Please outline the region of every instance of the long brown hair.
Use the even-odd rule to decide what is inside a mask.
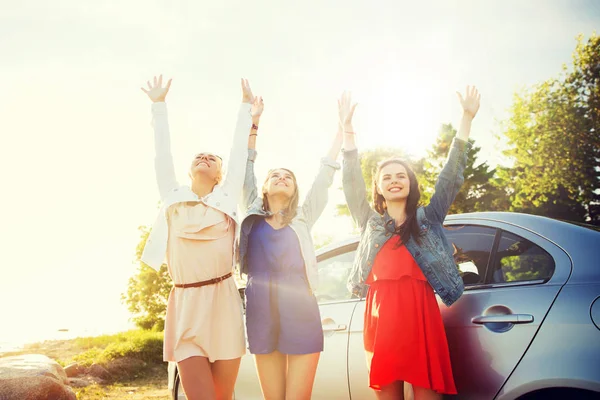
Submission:
[[[399,158],[391,158],[381,161],[378,165],[375,173],[373,176],[373,204],[374,208],[379,214],[383,215],[387,209],[387,205],[383,195],[379,194],[377,190],[378,186],[378,182],[382,169],[386,166],[392,164],[400,164],[406,169],[410,183],[409,190],[409,194],[406,203],[406,217],[405,222],[395,228],[394,233],[399,236],[402,243],[407,243],[411,236],[419,243],[419,228],[416,215],[420,200],[420,192],[417,178],[409,163]]]
[[[263,209],[266,211],[270,211],[270,208],[266,191],[267,191],[267,185],[272,173],[276,170],[283,170],[287,172],[291,175],[294,185],[294,190],[293,194],[290,199],[288,206],[282,211],[283,216],[283,220],[282,222],[286,225],[290,224],[292,220],[296,217],[299,200],[299,195],[297,181],[294,173],[286,168],[278,168],[276,169],[271,169],[268,173],[262,188],[263,200]]]

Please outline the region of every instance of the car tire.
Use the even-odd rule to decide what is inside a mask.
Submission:
[[[594,400],[599,398],[600,393],[591,392],[586,390],[570,388],[548,388],[522,396],[517,400],[561,400],[566,399],[589,400]]]
[[[186,398],[185,393],[184,395],[183,389],[179,375],[178,370],[175,371],[175,376],[172,395],[172,399],[175,400],[185,400]]]

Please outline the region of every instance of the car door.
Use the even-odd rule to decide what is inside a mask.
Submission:
[[[369,388],[368,371],[364,347],[363,337],[364,323],[365,302],[362,298],[357,305],[350,326],[348,350],[348,371],[350,386],[350,390],[352,399],[362,399],[367,400],[376,398],[375,392]]]
[[[454,257],[465,282],[465,293],[452,307],[447,307],[438,299],[446,331],[451,355],[454,377],[460,399],[493,399],[521,359],[542,323],[555,298],[568,278],[571,266],[568,256],[557,246],[529,230],[497,221],[481,221],[453,219],[445,224],[446,234],[454,249]]]
[[[319,278],[319,284],[317,292],[324,336],[324,351],[321,353],[311,399],[350,399],[348,381],[347,357],[348,353],[348,336],[352,315],[358,300],[352,299],[346,285],[353,263],[357,243],[352,243],[321,254],[318,258]]]

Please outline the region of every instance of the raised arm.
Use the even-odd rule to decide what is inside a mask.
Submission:
[[[464,97],[457,92],[459,100],[463,109],[463,114],[459,130],[452,143],[447,160],[437,180],[434,193],[429,204],[425,209],[428,219],[432,222],[442,224],[452,203],[464,182],[464,172],[467,160],[467,154],[472,145],[468,142],[470,134],[472,121],[478,112],[480,104],[480,95],[475,87],[468,86]]]
[[[240,198],[244,182],[247,154],[247,147],[248,133],[252,125],[252,114],[255,110],[253,105],[254,99],[248,81],[242,78],[242,103],[239,110],[231,148],[228,161],[227,172],[223,185],[223,189],[229,196],[233,196],[236,200]]]
[[[161,200],[164,200],[168,193],[179,186],[176,178],[171,150],[167,108],[165,100],[171,85],[171,78],[163,88],[162,82],[162,74],[158,78],[155,76],[152,85],[149,80],[147,83],[148,88],[141,88],[142,91],[147,94],[152,102],[152,125],[154,130],[155,156],[155,168],[156,178]]]
[[[255,99],[253,106],[252,126],[248,138],[248,150],[245,177],[242,194],[242,204],[244,211],[254,202],[258,195],[257,183],[254,171],[254,165],[257,153],[256,150],[256,144],[258,133],[258,128],[261,116],[264,109],[264,103],[262,97]]]
[[[367,202],[366,187],[362,173],[358,152],[355,142],[355,134],[352,123],[352,119],[356,105],[352,105],[350,94],[344,93],[338,103],[340,123],[344,130],[343,143],[344,150],[343,155],[343,189],[349,210],[352,217],[361,232],[363,231],[369,218],[375,213]]]
[[[328,200],[328,195],[329,189],[333,182],[333,178],[336,170],[341,169],[336,160],[342,145],[342,134],[341,129],[338,129],[330,149],[326,156],[321,161],[321,165],[318,173],[302,205],[303,214],[310,229],[319,218],[327,204]]]

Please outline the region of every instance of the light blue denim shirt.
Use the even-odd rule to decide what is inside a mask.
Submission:
[[[466,141],[455,138],[452,143],[448,158],[439,176],[429,205],[417,208],[417,220],[420,232],[420,244],[412,238],[405,245],[421,269],[430,284],[446,305],[451,306],[462,294],[465,287],[453,258],[453,248],[448,242],[443,230],[443,222],[451,205],[464,182],[464,174],[467,158],[467,153],[472,145]],[[361,238],[348,284],[349,288],[355,296],[365,296],[367,287],[365,283],[378,252],[392,235],[395,228],[394,221],[388,214],[381,215],[371,208],[367,201],[366,189],[357,150],[344,152],[343,171],[343,188],[350,212],[361,233]]]
[[[311,234],[312,227],[322,213],[328,201],[328,191],[333,182],[334,173],[341,168],[338,162],[329,158],[322,158],[320,169],[303,203],[298,207],[296,216],[290,224],[298,238],[305,265],[308,280],[312,291],[316,292],[318,285],[318,279],[317,262]],[[255,150],[249,149],[247,165],[242,197],[242,205],[247,209],[246,214],[241,224],[239,251],[240,273],[247,274],[247,263],[246,259],[249,235],[257,217],[266,217],[273,214],[264,210],[262,195],[259,195],[254,169],[254,162],[257,154]]]

